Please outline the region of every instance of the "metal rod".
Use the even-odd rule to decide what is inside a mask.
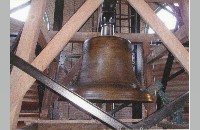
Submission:
[[[120,121],[116,119],[93,104],[87,100],[83,98],[77,94],[66,88],[64,88],[64,86],[59,84],[52,79],[43,74],[43,73],[36,68],[31,65],[19,57],[11,53],[10,56],[11,56],[10,61],[10,63],[14,65],[36,79],[44,84],[54,91],[61,95],[67,99],[76,106],[78,107],[87,113],[91,114],[92,115],[98,119],[100,121],[110,127],[114,129],[131,129],[130,127]]]

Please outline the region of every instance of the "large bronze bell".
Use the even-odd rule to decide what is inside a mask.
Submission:
[[[153,98],[150,93],[144,90],[141,90],[140,85],[137,80],[134,72],[132,67],[131,58],[132,58],[130,42],[125,39],[113,36],[98,36],[100,37],[95,37],[85,41],[83,47],[83,59],[81,68],[78,76],[77,81],[75,86],[73,86],[73,91],[74,91],[83,97],[93,102],[148,102],[152,102]]]

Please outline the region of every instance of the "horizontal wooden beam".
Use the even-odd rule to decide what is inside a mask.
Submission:
[[[119,37],[124,38],[132,42],[136,42],[140,44],[140,43],[142,44],[144,42],[156,42],[160,40],[160,39],[157,35],[153,34],[136,33],[117,33],[113,35]],[[69,42],[81,42],[81,43],[88,39],[91,39],[89,38],[100,36],[100,33],[96,32],[76,32],[70,40]],[[177,38],[180,39],[184,39],[186,37],[185,33],[186,29],[185,31],[185,26],[182,26],[178,31],[174,33]],[[58,32],[59,31],[49,31],[48,34],[51,40]]]
[[[167,51],[167,49],[164,45],[160,45],[160,46],[154,48],[156,49],[152,50],[152,52],[147,56],[146,61],[148,64],[152,63],[163,56]],[[185,26],[180,27],[175,33],[174,33],[177,38],[183,43],[186,42],[187,39],[188,41],[188,37],[186,31],[187,31]]]
[[[119,37],[124,38],[132,42],[141,42],[139,43],[146,42],[155,42],[161,39],[157,36],[153,34],[149,34],[135,33],[117,33],[113,35]],[[76,32],[72,38],[71,37],[70,42],[84,42],[84,41],[93,37],[100,36],[100,33],[96,32]],[[49,36],[52,38],[56,35],[57,31],[49,31]]]
[[[101,124],[99,121],[95,120],[36,120],[28,118],[27,118],[22,117],[17,120],[20,121],[21,121],[33,123],[39,123],[37,124],[41,123],[44,124],[42,123],[47,124],[56,124],[61,123],[61,124],[65,123],[74,124],[72,123],[78,124],[82,123],[83,124]],[[142,120],[140,119],[119,119],[120,121],[129,123],[134,122],[138,122]]]

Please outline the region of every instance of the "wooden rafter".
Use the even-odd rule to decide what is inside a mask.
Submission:
[[[69,20],[63,27],[56,35],[48,44],[43,50],[35,59],[32,63],[32,65],[42,71],[48,67],[48,66],[64,47],[71,38],[86,21],[90,16],[99,6],[103,1],[104,0],[87,0],[79,9]],[[16,74],[16,77],[15,77],[11,75],[11,87],[11,107],[10,105],[11,111],[11,123],[12,129],[14,129],[16,125],[13,124],[14,120],[17,121],[14,117],[18,117],[22,100],[25,94],[31,86],[34,83],[35,79],[23,72],[19,70],[18,70],[20,74]],[[40,6],[44,5],[40,2],[45,2],[46,4],[46,0],[42,0],[40,1],[36,1],[36,7],[32,6],[33,0],[31,4],[32,10],[36,10],[34,12],[30,11],[30,13],[33,15],[29,15],[29,17],[26,23],[26,24],[31,24],[27,28],[27,32],[23,31],[25,35],[22,35],[22,39],[26,39],[30,33],[31,32],[30,38],[34,38],[33,42],[34,41],[36,42],[38,37],[34,36],[32,31],[30,28],[34,28],[33,30],[39,30],[40,26],[36,27],[34,26],[36,25],[32,24],[34,18],[41,17],[43,16],[42,12],[44,11],[42,7]],[[34,47],[28,46],[30,48],[20,47],[24,50],[23,54],[27,56],[17,55],[25,59],[24,57],[29,57],[27,53],[31,53],[36,49],[32,48]],[[34,21],[38,22],[42,22],[38,20],[35,20]],[[24,44],[28,42],[30,43],[30,41],[25,41]],[[30,59],[26,59],[26,61],[31,61]],[[39,31],[38,31],[38,35],[39,35]],[[40,14],[42,15],[37,15]]]
[[[148,24],[152,27],[152,28],[157,34],[160,37],[163,42],[163,43],[168,49],[177,59],[187,72],[189,72],[189,54],[188,52],[181,43],[173,34],[164,24],[158,17],[155,13],[144,0],[128,0],[128,1],[130,4],[140,15],[146,22]]]

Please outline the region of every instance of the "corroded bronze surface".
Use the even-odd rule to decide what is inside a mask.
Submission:
[[[130,42],[124,39],[118,37],[112,36],[98,36],[100,37],[95,37],[85,41],[83,48],[83,60],[80,72],[79,73],[77,82],[75,86],[73,86],[73,91],[74,91],[85,98],[94,102],[114,102],[129,101],[131,102],[136,101],[145,102],[149,102],[153,101],[153,98],[148,92],[140,90],[140,85],[136,79],[135,74],[132,67],[131,58],[132,57],[131,52]]]

